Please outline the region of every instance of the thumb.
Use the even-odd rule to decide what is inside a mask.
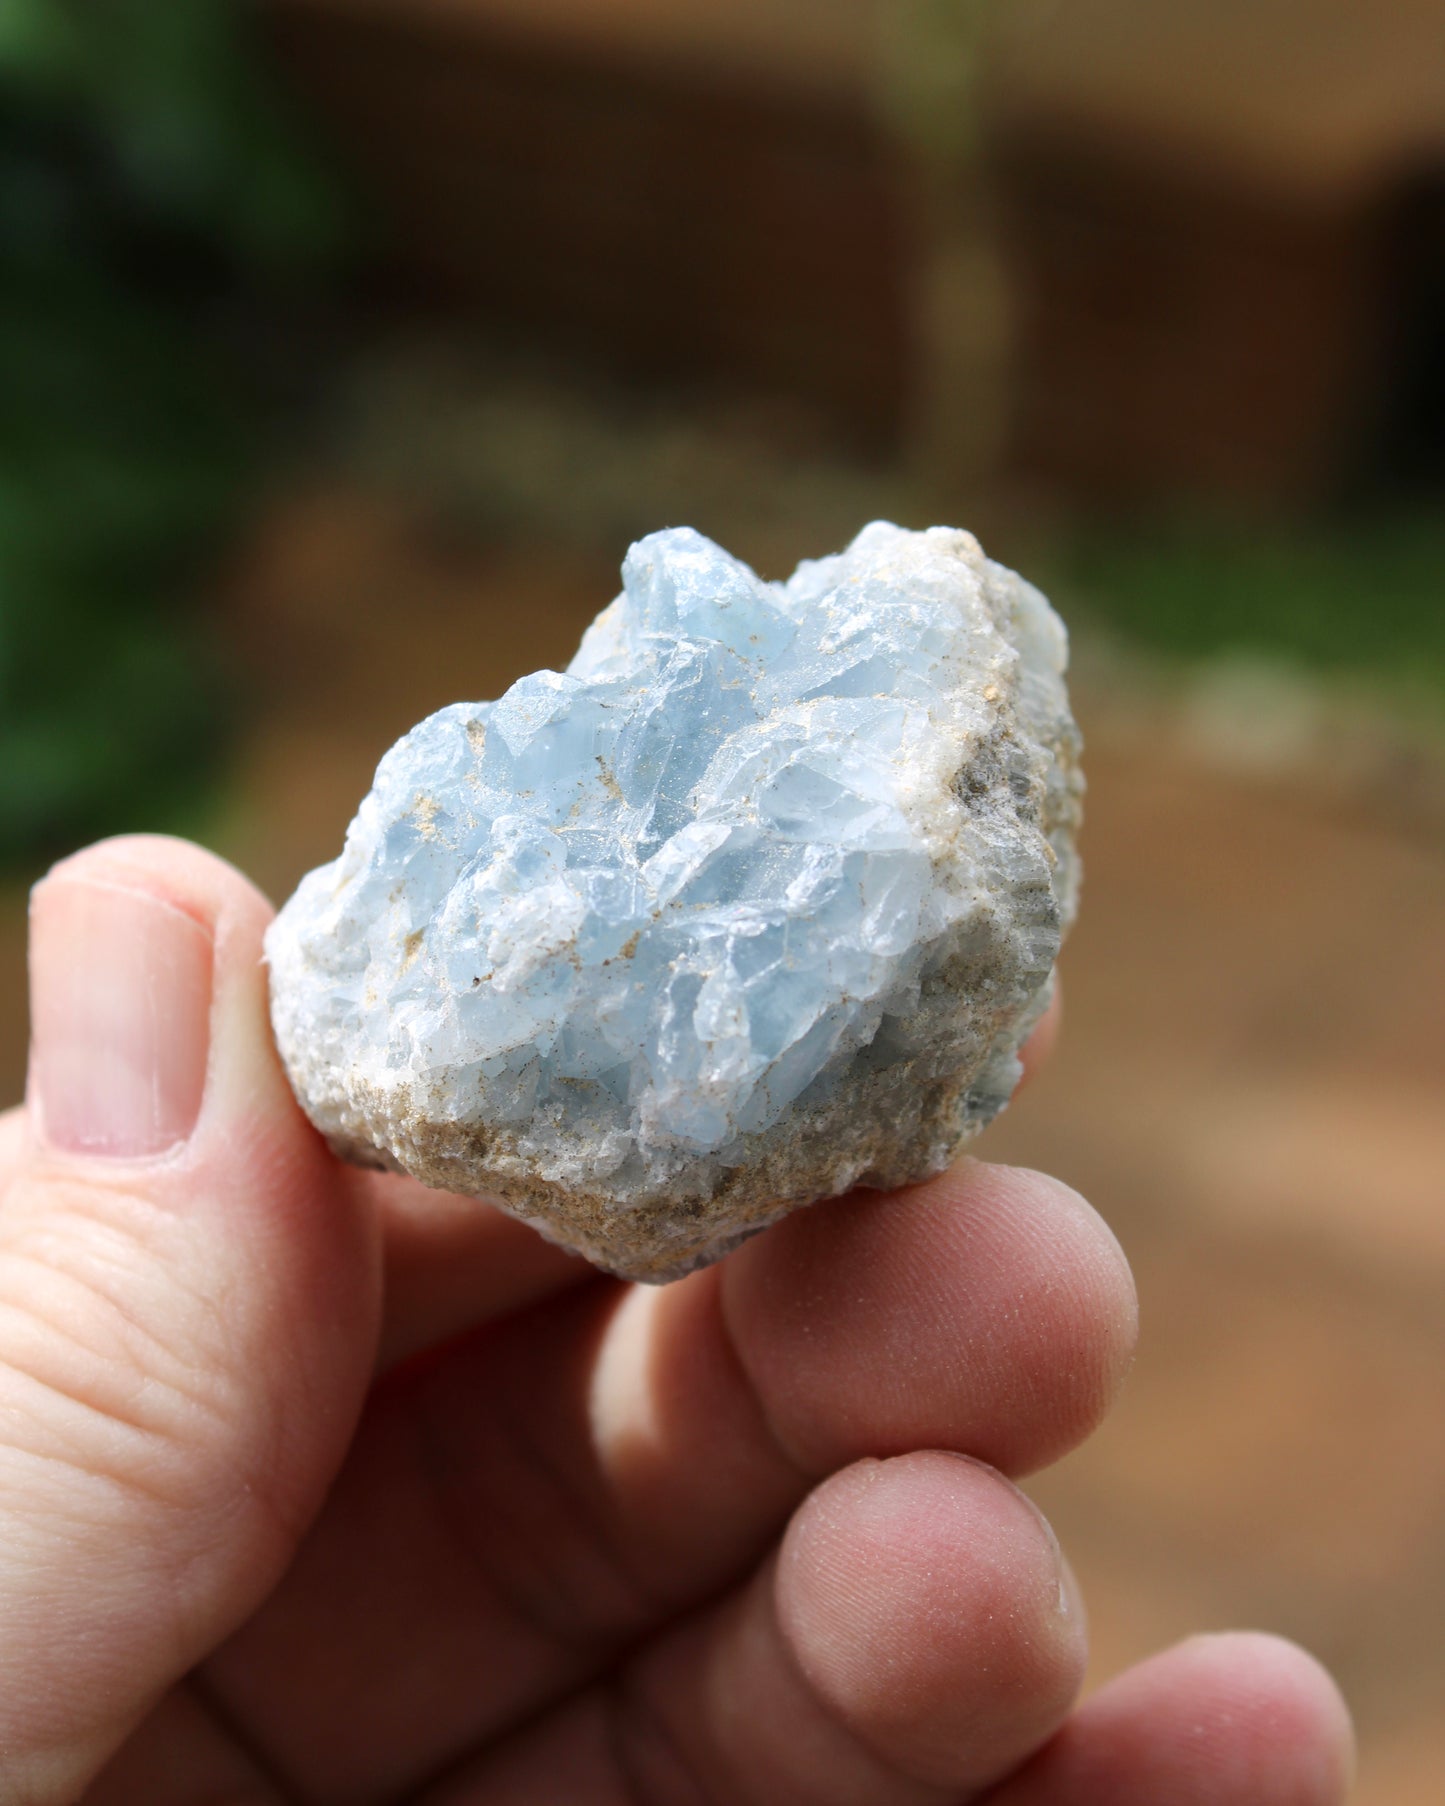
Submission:
[[[0,1802],[71,1800],[162,1692],[259,1603],[282,1572],[344,1454],[373,1361],[380,1285],[376,1232],[295,1103],[271,1046],[260,943],[271,909],[246,881],[218,859],[180,842],[140,837],[104,843],[60,864],[34,891],[31,915],[31,1066],[24,1142],[0,1203]]]

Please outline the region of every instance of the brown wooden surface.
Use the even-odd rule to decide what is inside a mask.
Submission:
[[[1302,504],[1334,492],[1368,461],[1384,366],[1390,307],[1381,211],[1352,205],[1316,209],[1228,182],[1199,166],[1130,155],[1105,132],[999,128],[992,147],[997,216],[1013,280],[1016,340],[1013,458],[1016,466],[1086,494],[1207,496],[1261,508]]]
[[[266,0],[260,11],[280,66],[374,209],[389,283],[410,307],[457,309],[618,373],[793,399],[859,447],[896,448],[910,437],[951,366],[949,327],[928,295],[929,246],[955,235],[933,171],[931,208],[884,120],[879,23],[861,4],[838,18],[838,57],[809,62],[821,15],[793,34],[753,11],[735,34],[707,6],[690,12],[687,31],[653,30],[647,8],[526,10],[495,0],[443,0],[407,9],[386,0]],[[1391,211],[1429,157],[1432,75],[1418,71],[1429,22],[1416,0],[1385,8],[1366,55],[1349,0],[1327,0],[1318,31],[1286,0],[1244,13],[1158,8],[1131,34],[1134,0],[1095,0],[1046,26],[1036,6],[1000,16],[997,60],[984,79],[991,207],[1005,253],[1011,322],[1005,459],[1010,469],[1073,491],[1130,501],[1164,494],[1281,507],[1329,497],[1371,469],[1380,424],[1401,411],[1395,389],[1415,378],[1389,363],[1402,298]],[[957,186],[957,233],[977,233],[978,186]],[[934,432],[917,456],[946,464],[952,437]],[[930,469],[940,494],[973,473]],[[953,337],[962,346],[973,327],[964,296]],[[1349,46],[1358,49],[1358,83],[1343,80]],[[1299,162],[1317,127],[1319,168]]]
[[[390,267],[414,299],[454,301],[625,370],[721,384],[738,381],[803,397],[864,442],[894,439],[901,417],[908,351],[904,212],[884,139],[860,97],[809,92],[716,70],[696,70],[685,83],[644,62],[506,31],[460,30],[439,15],[273,1],[263,13],[279,65],[378,209]]]
[[[954,0],[951,7],[902,8],[892,0],[515,0],[280,0],[281,4],[345,17],[440,22],[457,34],[524,33],[537,42],[669,68],[682,79],[723,68],[747,79],[837,94],[857,93],[877,79],[881,49],[913,35],[933,43],[990,18],[1000,100],[1015,117],[1109,134],[1139,152],[1216,170],[1233,183],[1308,204],[1340,205],[1394,181],[1400,169],[1436,161],[1445,147],[1445,9],[1438,0],[1024,0]]]

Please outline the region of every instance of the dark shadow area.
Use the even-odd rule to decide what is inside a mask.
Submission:
[[[1386,271],[1394,296],[1389,310],[1395,329],[1390,341],[1383,397],[1381,443],[1375,478],[1383,488],[1445,497],[1445,167],[1437,167],[1408,184],[1389,220]]]

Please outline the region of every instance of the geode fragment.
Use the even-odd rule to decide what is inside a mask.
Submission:
[[[790,1208],[858,1186],[893,1187],[939,1171],[1007,1102],[1019,1074],[1018,1048],[1047,1003],[1060,938],[1076,907],[1079,744],[1065,694],[1066,634],[1044,597],[957,530],[912,532],[875,522],[844,551],[771,584],[688,528],[651,534],[627,554],[623,592],[590,628],[568,670],[525,676],[496,703],[454,704],[422,722],[385,755],[337,861],[307,876],[267,936],[277,1040],[302,1106],[344,1157],[402,1168],[431,1185],[490,1197],[606,1268],[637,1279],[665,1280],[713,1259]]]

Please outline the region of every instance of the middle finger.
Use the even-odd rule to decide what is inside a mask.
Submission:
[[[1132,1351],[1134,1294],[1121,1253],[1099,1218],[1068,1189],[1038,1175],[966,1162],[937,1180],[889,1198],[865,1193],[798,1214],[712,1269],[665,1289],[588,1287],[504,1322],[387,1383],[378,1394],[328,1508],[273,1601],[210,1665],[206,1680],[230,1715],[306,1798],[360,1803],[394,1796],[606,1667],[640,1638],[748,1572],[815,1481],[857,1459],[932,1447],[968,1452],[1014,1475],[1053,1459],[1088,1433],[1104,1411]]]

